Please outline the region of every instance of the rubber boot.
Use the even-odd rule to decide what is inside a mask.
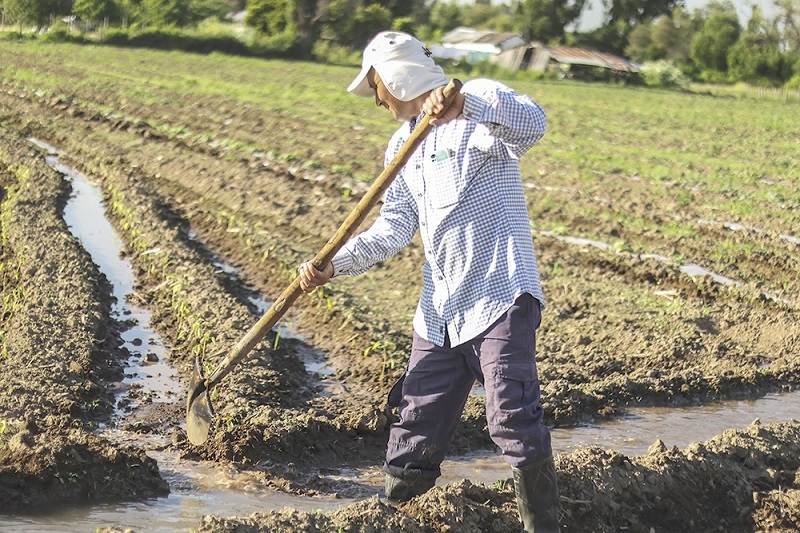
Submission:
[[[390,505],[395,507],[401,503],[409,500],[426,492],[435,485],[435,479],[423,478],[418,476],[411,478],[400,478],[390,474],[386,474],[385,490],[386,502]]]
[[[519,512],[523,527],[522,531],[526,533],[558,533],[560,511],[558,486],[553,456],[550,454],[530,465],[520,468],[512,468],[515,491]]]

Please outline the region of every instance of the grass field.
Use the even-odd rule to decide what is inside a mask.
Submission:
[[[609,242],[618,250],[666,255],[674,260],[701,263],[726,276],[792,290],[797,286],[787,271],[771,281],[758,273],[759,268],[730,268],[743,257],[784,255],[785,238],[795,239],[800,227],[800,136],[798,132],[799,102],[738,97],[734,93],[674,91],[568,81],[532,81],[523,75],[502,81],[539,102],[548,113],[548,130],[543,140],[522,159],[523,178],[530,191],[529,206],[534,229]],[[236,151],[263,154],[291,168],[339,177],[345,199],[358,181],[363,187],[379,173],[386,141],[397,126],[385,111],[375,109],[371,101],[348,94],[345,89],[358,67],[171,52],[62,44],[3,42],[0,52],[0,77],[7,86],[26,88],[45,98],[61,99],[90,113],[147,123],[165,136],[204,142]],[[716,233],[704,236],[709,225],[735,225],[772,239],[732,239]]]
[[[138,278],[134,296],[156,316],[155,327],[170,346],[169,362],[187,377],[197,354],[209,370],[258,318],[250,292],[274,298],[296,274],[297,263],[316,254],[353,208],[362,191],[380,172],[387,140],[397,126],[386,111],[344,91],[358,67],[92,46],[1,42],[0,47],[0,288],[7,308],[0,319],[0,430],[17,444],[0,448],[0,503],[40,495],[58,503],[65,495],[44,493],[39,487],[60,487],[51,475],[51,442],[67,450],[80,435],[64,428],[94,428],[102,420],[95,407],[111,380],[101,370],[119,365],[117,322],[104,308],[109,297],[101,276],[60,217],[70,186],[28,140],[34,138],[62,150],[61,160],[89,176],[104,193],[110,217]],[[800,234],[798,102],[740,97],[719,91],[683,92],[575,82],[536,81],[520,76],[502,81],[539,102],[550,117],[546,137],[520,161],[546,303],[536,345],[545,422],[560,427],[621,417],[629,406],[683,407],[796,389],[800,383]],[[185,441],[183,399],[131,413],[129,419],[170,440],[172,450],[188,461],[198,458],[255,472],[267,486],[295,494],[376,493],[332,475],[350,467],[381,464],[392,414],[385,405],[387,391],[404,370],[425,252],[418,240],[358,278],[344,277],[295,302],[285,323],[299,336],[271,336],[213,394],[219,417],[208,441],[199,447]],[[765,530],[798,509],[797,422],[769,429],[757,426],[684,451],[669,450],[670,427],[664,428],[664,443],[631,460],[592,447],[560,458],[557,469],[569,531]],[[441,488],[397,513],[373,498],[342,510],[342,528],[356,522],[399,531],[416,512],[420,523],[447,523],[450,530],[519,531],[510,486],[474,489],[464,483]],[[452,450],[491,450],[482,397],[470,396]],[[320,378],[305,368],[300,356],[313,352],[330,365],[341,387],[329,396],[320,392]],[[312,531],[305,513],[263,516],[263,525],[275,519],[275,530]],[[17,469],[31,441],[37,444],[28,482],[20,486]],[[97,486],[79,455],[71,469],[82,491]],[[36,425],[19,422],[35,406],[60,416],[36,416]],[[99,441],[88,457],[102,458],[113,445]],[[216,258],[236,268],[237,278],[226,277]],[[218,522],[202,531],[230,530]],[[120,476],[135,471],[119,464]]]

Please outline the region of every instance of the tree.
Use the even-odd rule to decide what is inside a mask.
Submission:
[[[147,25],[159,28],[172,26],[179,27],[186,25],[189,19],[188,16],[189,12],[187,3],[183,0],[142,0],[140,8],[140,18],[143,23]]]
[[[321,32],[322,22],[329,9],[330,0],[295,0],[295,22],[297,29],[297,43],[298,51],[301,56],[306,57],[310,55],[314,43],[318,39]]]
[[[72,12],[84,21],[100,21],[107,17],[112,18],[117,17],[118,13],[117,5],[111,0],[74,0]]]
[[[23,26],[34,22],[35,18],[35,12],[32,5],[34,1],[30,0],[4,0],[3,5],[3,11],[6,19],[17,24],[20,33],[22,33]]]
[[[425,4],[426,4],[425,0],[374,0],[371,2],[385,8],[389,11],[392,19],[404,17],[408,17],[413,19],[417,19],[423,16],[426,9]]]
[[[451,0],[447,2],[434,2],[431,9],[430,16],[430,23],[434,30],[438,30],[445,33],[450,31],[461,25],[462,9],[456,2]]]
[[[190,0],[188,8],[188,24],[195,25],[202,21],[211,18],[222,19],[230,12],[230,4],[225,0]]]
[[[579,19],[586,0],[525,0],[522,5],[521,32],[526,39],[540,41],[545,43],[561,40],[565,33],[565,28]]]
[[[628,44],[625,50],[625,55],[635,61],[642,62],[656,60],[664,57],[655,46],[653,40],[653,25],[642,23],[635,26],[630,33],[628,37]]]
[[[663,59],[678,63],[686,63],[690,57],[690,47],[692,39],[699,26],[683,8],[677,6],[671,14],[659,16],[650,23],[639,23],[634,26],[628,37],[628,44],[625,50],[626,56],[639,62]]]
[[[652,20],[661,15],[666,15],[671,13],[676,6],[682,3],[680,0],[604,0],[604,4],[608,12],[607,20],[611,25],[618,21],[626,23],[628,27],[632,28],[637,22]]]
[[[294,11],[295,5],[293,0],[249,0],[247,6],[247,15],[244,22],[249,26],[254,28],[258,32],[268,36],[273,36],[287,32],[294,32]]]
[[[497,13],[497,8],[487,4],[474,3],[472,6],[465,6],[461,13],[460,25],[473,28],[484,29],[488,29],[487,22],[493,18]]]
[[[668,15],[658,17],[652,28],[652,39],[654,47],[662,57],[668,60],[679,62],[686,62],[690,59],[691,43],[695,34],[701,26],[699,19],[694,20],[684,8],[678,6]]]
[[[131,22],[135,22],[140,19],[141,9],[141,0],[118,0],[118,7],[123,25],[124,26]]]
[[[26,24],[30,24],[40,28],[48,26],[50,22],[51,16],[61,16],[69,14],[70,3],[57,0],[3,0],[3,8],[6,18],[14,22],[18,25],[20,33]]]
[[[694,37],[691,47],[691,58],[701,70],[723,73],[727,72],[728,67],[727,58],[728,50],[735,44],[739,37],[741,29],[735,9],[730,1],[720,3],[716,2],[709,5],[710,13],[702,27]]]
[[[758,84],[768,83],[773,84],[781,83],[784,67],[784,60],[779,49],[780,37],[775,26],[768,23],[759,9],[754,7],[752,16],[745,30],[741,35],[738,41],[728,51],[727,59],[730,78]]]
[[[775,6],[778,13],[776,17],[776,24],[782,31],[782,35],[781,44],[785,49],[800,52],[800,0],[773,0]]]
[[[602,49],[613,53],[624,54],[628,43],[629,36],[637,24],[646,23],[664,15],[669,15],[676,6],[683,2],[680,0],[602,0],[606,11],[605,23],[599,28],[582,36],[577,40],[582,44]]]
[[[373,4],[363,5],[362,0],[334,0],[330,5],[324,31],[326,36],[334,40],[338,44],[355,48],[362,48],[377,32],[392,29],[392,15],[389,9],[379,4]]]

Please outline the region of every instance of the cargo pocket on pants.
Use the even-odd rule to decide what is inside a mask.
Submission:
[[[488,424],[497,426],[512,425],[528,420],[540,401],[538,374],[535,363],[531,362],[515,362],[510,364],[497,365],[493,377],[493,391],[487,391],[487,412],[491,417]]]

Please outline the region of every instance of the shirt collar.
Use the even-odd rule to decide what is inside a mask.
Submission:
[[[422,120],[426,113],[422,112],[421,112],[418,116],[410,121],[409,122],[409,133],[413,132],[416,127]]]

